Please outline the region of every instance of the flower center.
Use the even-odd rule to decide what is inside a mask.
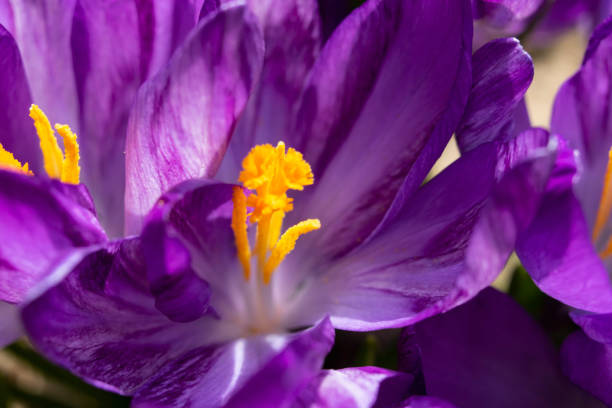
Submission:
[[[254,146],[242,162],[243,169],[239,176],[239,180],[247,189],[256,191],[246,196],[243,188],[235,187],[233,193],[233,202],[232,227],[234,234],[238,257],[243,269],[245,280],[249,281],[251,274],[251,257],[256,257],[257,261],[258,277],[267,285],[276,269],[287,255],[293,250],[299,237],[311,231],[319,229],[321,225],[319,219],[307,219],[289,228],[281,235],[282,224],[285,214],[293,209],[293,199],[287,196],[287,190],[303,190],[304,186],[313,184],[314,180],[310,165],[303,158],[301,153],[290,147],[286,152],[284,142],[279,142],[275,148],[269,144]],[[247,234],[247,216],[251,223],[257,224],[256,241],[252,251]],[[251,207],[252,211],[247,214],[247,207]]]
[[[41,109],[36,105],[31,105],[30,110],[30,116],[34,121],[34,125],[36,129],[40,143],[40,147],[43,155],[44,166],[45,170],[49,177],[60,180],[65,183],[74,184],[78,184],[80,176],[79,157],[79,146],[77,142],[77,136],[73,133],[68,125],[55,124],[55,128],[63,139],[65,155],[60,148],[54,132],[48,119]],[[28,175],[34,175],[28,168],[28,163],[22,164],[9,152],[0,144],[0,168],[14,171]]]

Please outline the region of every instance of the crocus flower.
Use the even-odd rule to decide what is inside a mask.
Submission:
[[[400,369],[414,370],[416,359],[421,367],[427,395],[441,398],[459,407],[557,407],[604,407],[602,403],[569,381],[562,372],[558,350],[544,331],[521,306],[508,296],[488,287],[472,300],[446,313],[430,318],[404,330],[400,347]],[[587,366],[592,371],[594,366]]]
[[[612,166],[611,162],[612,134],[609,125],[611,115],[608,95],[611,89],[612,77],[609,70],[612,45],[612,20],[609,19],[597,28],[591,38],[582,65],[576,74],[563,84],[556,97],[551,122],[551,130],[567,139],[577,153],[578,171],[575,164],[566,167],[566,176],[561,183],[549,186],[550,192],[544,197],[539,214],[517,246],[517,252],[536,283],[544,292],[579,310],[571,313],[572,318],[585,332],[571,335],[563,346],[564,368],[571,379],[609,404],[612,403],[612,394],[609,386],[612,375],[612,305],[611,260],[610,217],[612,198],[611,182]]]
[[[9,173],[2,174],[2,208],[11,208],[2,219],[0,260],[0,307],[3,317],[0,345],[14,340],[21,332],[15,317],[15,305],[23,300],[27,292],[44,274],[55,257],[72,248],[105,242],[108,236],[120,236],[123,222],[124,149],[128,115],[138,86],[161,67],[196,22],[199,6],[192,1],[177,1],[168,6],[163,3],[77,1],[11,2],[2,0],[0,4],[0,115],[3,125],[0,135],[0,166],[20,169],[37,176],[20,179]],[[53,120],[70,124],[72,137],[63,137],[69,165],[80,166],[69,179],[62,175],[64,152],[60,150],[47,117],[37,106],[33,112],[40,137],[39,143],[27,110],[32,102],[39,103]],[[79,135],[78,142],[72,142],[75,133]],[[44,166],[39,147],[43,150]],[[61,126],[59,132],[69,128]]]
[[[238,397],[243,387],[273,387],[265,396],[276,402],[285,394],[296,395],[315,379],[333,340],[333,327],[359,331],[404,326],[463,303],[492,282],[512,250],[517,235],[531,220],[555,160],[556,150],[538,129],[519,133],[512,118],[532,74],[531,61],[514,39],[495,42],[474,57],[474,78],[471,72],[472,9],[468,1],[370,0],[346,18],[319,52],[315,1],[219,2],[203,5],[201,20],[162,71],[141,87],[128,126],[126,169],[126,239],[83,246],[53,260],[50,274],[31,290],[20,314],[31,340],[44,354],[96,385],[135,397],[134,406],[219,406]],[[509,139],[481,144],[425,185],[421,182],[457,128],[474,137],[489,138],[502,131]],[[17,186],[37,180],[30,176],[3,171]],[[38,210],[38,203],[23,196],[21,203],[28,209]],[[54,226],[37,217],[35,224],[45,232]],[[0,188],[9,203],[19,190]],[[19,217],[12,205],[0,214]],[[65,219],[63,208],[56,208],[59,219]]]
[[[610,118],[608,97],[611,77],[609,73],[612,21],[608,20],[596,29],[590,41],[581,68],[561,88],[556,98],[551,121],[551,131],[567,140],[567,148],[559,156],[536,218],[527,230],[521,234],[517,243],[517,252],[523,264],[541,290],[564,303],[579,310],[571,313],[572,319],[585,330],[571,335],[563,346],[563,367],[568,376],[575,382],[609,404],[612,400],[609,384],[612,373],[610,341],[612,337],[612,285],[610,279],[610,194],[610,175],[612,171],[609,152],[612,145],[612,135],[607,124]],[[462,136],[458,135],[460,146]]]

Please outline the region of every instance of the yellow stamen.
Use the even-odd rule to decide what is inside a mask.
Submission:
[[[33,104],[30,108],[30,117],[34,120],[34,124],[40,141],[40,147],[43,154],[45,172],[52,178],[60,179],[61,176],[64,158],[61,150],[58,145],[54,132],[48,119],[46,116],[38,106]]]
[[[57,139],[49,121],[45,114],[38,106],[33,104],[30,108],[30,116],[34,121],[35,128],[39,138],[41,150],[43,154],[44,166],[46,173],[52,178],[59,179],[65,183],[78,184],[80,179],[79,154],[79,146],[77,142],[77,136],[73,133],[68,125],[62,125],[56,124],[55,128],[62,137],[66,154],[65,158],[58,144]],[[20,162],[14,158],[13,154],[5,150],[0,143],[0,168],[4,168],[20,172],[27,175],[34,175],[29,169],[27,162],[22,166]]]
[[[4,149],[1,143],[0,145],[0,169],[12,170],[27,175],[33,175],[33,173],[29,170],[28,163],[22,165],[18,160],[14,158],[13,154]]]
[[[247,281],[250,276],[250,261],[251,253],[248,240],[247,231],[247,220],[246,197],[243,191],[240,187],[234,187],[233,192],[233,207],[231,227],[234,233],[237,250],[238,258],[243,268],[244,276]]]
[[[80,157],[76,134],[72,132],[69,126],[56,124],[55,128],[63,139],[65,154],[65,158],[62,164],[61,181],[67,183],[78,184],[80,179],[80,172],[79,161]]]
[[[265,284],[269,283],[273,272],[280,264],[282,261],[295,247],[297,239],[302,235],[322,227],[318,219],[307,219],[309,220],[302,221],[288,229],[281,237],[274,247],[268,260],[264,268],[263,277]]]
[[[42,151],[45,170],[49,177],[58,179],[65,183],[76,184],[80,183],[80,170],[79,163],[80,157],[76,134],[72,132],[69,126],[56,124],[54,129],[62,136],[63,140],[66,158],[59,146],[55,134],[47,117],[44,113],[38,106],[33,104],[30,108],[30,116],[34,121],[35,128],[39,138],[41,151]]]
[[[604,259],[612,255],[612,238],[611,236],[607,243],[605,249],[599,253],[599,256],[603,259]]]
[[[270,221],[270,226],[269,228],[270,232],[268,236],[267,250],[271,250],[275,245],[279,239],[285,212],[281,211],[277,211],[272,213]]]
[[[251,223],[258,223],[254,253],[257,257],[257,265],[264,283],[269,283],[273,272],[287,255],[293,250],[299,237],[306,233],[320,228],[320,221],[315,219],[303,221],[290,228],[281,236],[281,230],[285,214],[293,209],[293,199],[287,196],[287,190],[303,190],[304,186],[313,184],[314,178],[310,165],[304,160],[301,153],[292,148],[286,150],[284,142],[279,142],[276,147],[268,144],[253,147],[242,163],[243,169],[240,174],[239,181],[247,188],[256,191],[246,199],[246,204],[239,201],[239,197],[234,196],[234,212],[232,221],[238,249],[238,256],[243,264],[243,269],[245,264],[244,258],[246,251],[238,245],[239,240],[249,250],[245,228],[244,235],[245,239],[239,238],[234,224],[239,222],[236,208],[243,205],[250,206],[254,210],[249,214]]]
[[[270,233],[270,227],[271,215],[269,214],[260,218],[258,225],[256,237],[255,252],[257,256],[258,260],[258,268],[261,272],[263,270],[267,258],[268,250],[268,245]]]

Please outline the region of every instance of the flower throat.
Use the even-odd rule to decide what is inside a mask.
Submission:
[[[248,281],[251,275],[251,258],[256,257],[258,276],[265,284],[269,284],[273,273],[283,260],[295,247],[297,241],[300,236],[321,227],[319,219],[307,219],[289,228],[281,235],[282,224],[285,214],[293,209],[293,199],[287,196],[287,190],[303,190],[304,186],[313,184],[314,180],[310,165],[304,160],[301,153],[290,147],[286,152],[284,142],[279,142],[276,147],[268,144],[254,146],[243,161],[239,180],[247,190],[255,190],[247,196],[243,188],[235,186],[233,192],[233,210],[231,226],[234,234],[238,257],[244,272],[244,278]],[[251,248],[247,233],[247,222],[257,225],[255,246]],[[253,208],[251,212],[247,214],[247,207]]]

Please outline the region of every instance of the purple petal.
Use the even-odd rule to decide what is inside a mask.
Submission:
[[[483,143],[496,140],[505,141],[516,135],[512,113],[521,101],[533,78],[533,64],[530,57],[523,49],[518,40],[511,38],[507,38],[493,41],[480,48],[473,56],[473,72],[472,89],[462,121],[456,132],[457,142],[462,152],[466,152]]]
[[[282,140],[289,146],[294,146],[293,139],[294,135],[289,125],[294,106],[300,95],[306,78],[319,53],[320,43],[320,24],[316,0],[295,0],[291,1],[281,0],[249,0],[246,5],[256,15],[264,36],[265,48],[264,63],[259,81],[238,124],[222,166],[217,177],[228,182],[235,182],[238,178],[242,160],[254,145],[269,143],[275,145]]]
[[[544,0],[473,0],[474,8],[474,14],[476,19],[485,18],[490,23],[496,26],[504,25],[513,20],[518,19],[523,20],[532,15],[540,6]]]
[[[121,236],[123,227],[125,141],[128,116],[139,87],[149,75],[156,73],[160,66],[166,63],[170,56],[196,22],[197,12],[187,0],[164,2],[126,0],[118,2],[80,1],[75,4],[70,45],[72,54],[80,123],[74,122],[78,132],[81,151],[84,182],[90,186],[99,208],[100,218],[111,236]],[[69,120],[63,118],[50,116],[56,121]]]
[[[339,370],[330,370],[322,371],[301,394],[298,399],[292,406],[296,408],[305,407],[338,407],[353,408],[390,407],[395,406],[406,398],[413,380],[413,375],[392,371],[376,367],[359,367]]]
[[[529,29],[529,23],[536,20],[537,12],[549,4],[543,0],[472,0],[475,21],[474,32],[474,50],[478,49],[484,44],[492,39],[506,37],[517,36]]]
[[[3,245],[0,249],[0,299],[14,303],[21,302],[29,290],[43,278],[52,262],[64,252],[76,247],[81,247],[106,241],[106,237],[95,216],[89,195],[84,186],[63,184],[55,180],[43,179],[0,170],[0,241]]]
[[[142,236],[150,288],[156,300],[156,307],[172,320],[183,322],[194,320],[206,313],[212,311],[209,306],[210,290],[206,277],[217,281],[229,273],[230,258],[235,257],[234,237],[230,226],[232,210],[232,185],[224,184],[203,180],[194,180],[183,183],[161,197],[154,209],[147,218]],[[194,263],[198,265],[197,273],[192,267]],[[227,285],[222,283],[217,286],[227,289]]]
[[[582,311],[574,311],[570,313],[570,315],[573,321],[580,326],[589,337],[596,341],[601,343],[612,344],[612,314],[595,314]]]
[[[210,15],[219,11],[222,5],[226,4],[229,5],[235,0],[204,0],[200,9],[198,20],[201,20],[206,18]],[[240,2],[244,5],[244,0]]]
[[[0,142],[6,150],[13,153],[20,162],[29,164],[29,168],[37,173],[40,169],[41,155],[36,138],[34,128],[28,114],[31,98],[25,73],[19,51],[12,36],[4,27],[0,25],[0,65],[0,122],[2,126],[0,133]]]
[[[315,377],[322,367],[325,356],[331,348],[334,338],[334,329],[327,317],[314,328],[298,336],[251,377],[241,389],[237,391],[227,404],[225,408],[254,407],[295,407],[294,400],[300,393]]]
[[[423,321],[415,326],[416,334],[415,338],[421,351],[426,387],[429,395],[443,398],[458,406],[475,408],[482,407],[573,407],[601,406],[591,397],[571,384],[561,372],[557,350],[541,329],[518,304],[505,294],[490,288],[484,290],[472,301],[449,312]]]
[[[609,119],[612,115],[609,102],[609,95],[612,90],[612,78],[609,72],[609,67],[612,62],[612,20],[601,25],[592,36],[583,64],[579,71],[560,88],[555,100],[551,122],[551,131],[567,139],[571,147],[579,150],[583,167],[575,188],[576,194],[584,210],[589,226],[594,225],[603,184],[608,157],[607,153],[612,146],[612,132]]]
[[[10,5],[10,0],[0,0],[0,23],[5,29],[11,33],[15,31],[14,21],[14,17],[11,4]]]
[[[561,354],[563,370],[568,377],[575,383],[595,396],[600,399],[608,406],[612,405],[612,372],[612,346],[608,344],[604,344],[594,341],[581,332],[575,332],[568,337],[562,345]]]
[[[23,330],[19,320],[19,313],[16,305],[0,301],[0,348],[13,342],[23,334]]]
[[[326,318],[314,328],[291,335],[273,335],[252,337],[235,341],[229,344],[205,349],[195,349],[168,365],[136,394],[133,403],[133,407],[182,407],[189,406],[208,407],[229,406],[233,407],[248,406],[282,406],[283,396],[293,393],[287,391],[301,388],[303,382],[315,376],[321,367],[324,356],[329,350],[333,341],[333,329]]]
[[[167,68],[143,86],[139,93],[128,127],[126,174],[126,233],[135,233],[140,230],[142,218],[162,193],[185,179],[212,176],[219,166],[237,118],[243,109],[260,66],[263,53],[263,44],[255,23],[243,6],[237,6],[215,14],[201,21],[172,59]]]
[[[305,254],[315,252],[329,258],[346,252],[366,238],[382,219],[401,185],[404,198],[420,185],[427,173],[446,145],[461,115],[466,102],[471,80],[471,11],[467,1],[444,1],[440,2],[400,0],[367,2],[346,18],[327,43],[313,69],[298,112],[295,131],[298,142],[297,147],[312,165],[316,183],[295,200],[296,209],[288,221],[316,217],[321,220],[323,227],[316,237],[305,237],[298,250]]]
[[[581,207],[573,192],[573,180],[576,169],[572,151],[562,147],[546,191],[535,219],[526,231],[519,237],[516,250],[524,266],[540,289],[549,295],[571,306],[591,311],[604,313],[612,311],[612,286],[606,270],[591,242],[591,235]]]
[[[435,397],[425,396],[411,396],[407,401],[402,404],[399,408],[455,408],[455,406],[449,402]]]
[[[80,136],[78,114],[78,97],[76,85],[74,80],[73,59],[70,47],[72,29],[73,13],[77,0],[52,0],[43,2],[39,1],[11,2],[11,9],[14,25],[12,32],[20,50],[33,102],[41,106],[52,122],[66,123],[73,127]],[[33,129],[27,133],[32,135],[32,143],[36,146],[36,137]],[[20,115],[27,116],[27,110]]]
[[[37,348],[47,357],[99,387],[130,395],[169,362],[191,349],[199,346],[209,335],[204,321],[197,324],[178,324],[169,320],[155,309],[153,297],[149,293],[138,243],[133,240],[109,244],[105,249],[88,248],[73,252],[56,265],[52,273],[37,289],[39,296],[33,297],[22,309],[22,318],[29,337]],[[203,334],[194,339],[194,334],[199,332]]]
[[[499,149],[494,144],[485,144],[462,157],[435,178],[427,183],[415,194],[399,216],[375,237],[336,262],[319,268],[325,270],[316,278],[307,283],[301,300],[295,300],[295,320],[306,319],[307,313],[316,313],[319,306],[330,314],[335,327],[350,330],[369,330],[404,326],[436,313],[442,312],[466,301],[491,283],[503,267],[514,246],[516,235],[529,225],[538,207],[539,200],[553,165],[556,152],[548,148],[524,152],[522,161],[518,160],[517,149]],[[496,167],[509,166],[506,160],[518,162],[496,182]],[[315,275],[319,270],[307,263],[300,266]],[[507,158],[513,154],[517,155],[511,160]],[[498,164],[498,154],[503,158]]]

